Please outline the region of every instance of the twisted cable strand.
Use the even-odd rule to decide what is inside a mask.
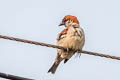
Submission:
[[[6,36],[0,35],[0,39],[1,38],[9,40],[17,41],[31,44],[39,45],[49,47],[60,49],[67,50],[66,48],[59,46],[45,43],[38,42],[34,41],[28,40],[17,38]],[[103,54],[94,52],[82,50],[81,52],[80,50],[81,53],[86,54],[97,56],[108,58],[113,59],[120,60],[120,57],[108,55],[107,54]],[[78,51],[79,51],[79,50],[78,49]]]
[[[97,56],[108,58],[113,59],[120,60],[120,57],[108,55],[107,54],[103,54],[95,52],[93,52],[82,50],[82,51],[83,54],[87,54]]]
[[[0,71],[0,77],[7,79],[14,80],[34,80],[32,79],[27,78],[16,76],[4,73],[1,73]]]

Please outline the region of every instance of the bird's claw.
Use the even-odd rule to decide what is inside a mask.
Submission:
[[[67,48],[67,52],[71,51],[69,50],[71,49]]]
[[[71,51],[73,49],[70,48],[65,49],[67,50],[67,52]]]
[[[76,51],[79,53],[82,53],[82,50],[80,49]]]

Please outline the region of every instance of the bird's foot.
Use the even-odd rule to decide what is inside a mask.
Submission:
[[[72,50],[72,48],[67,48],[66,52],[67,51],[68,52]]]
[[[82,49],[80,49],[76,51],[79,53],[82,53]]]

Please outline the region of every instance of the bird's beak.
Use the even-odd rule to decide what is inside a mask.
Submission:
[[[66,24],[62,21],[59,25],[60,26],[64,25]]]

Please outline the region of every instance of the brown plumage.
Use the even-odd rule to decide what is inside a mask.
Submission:
[[[76,50],[81,49],[82,49],[84,45],[85,39],[84,33],[82,28],[80,27],[79,22],[77,19],[77,17],[69,15],[68,15],[64,17],[60,25],[58,26],[65,25],[66,28],[62,31],[60,32],[62,33],[58,34],[57,41],[57,45],[59,46],[63,46],[61,47],[67,48],[67,51],[61,50],[62,49],[57,49],[57,56],[54,63],[50,69],[47,71],[53,73],[53,74],[55,73],[57,68],[62,60],[64,60],[64,64],[65,63],[74,55]]]
[[[76,23],[79,24],[79,20],[78,22],[77,17],[69,15],[66,15],[63,20],[72,20],[74,22],[72,23]]]
[[[67,28],[63,30],[62,30],[57,39],[58,42],[62,37],[62,36],[67,34],[68,28]]]
[[[59,54],[58,53],[55,61],[51,68],[47,71],[50,72],[54,74],[58,66],[63,59],[61,58]]]

